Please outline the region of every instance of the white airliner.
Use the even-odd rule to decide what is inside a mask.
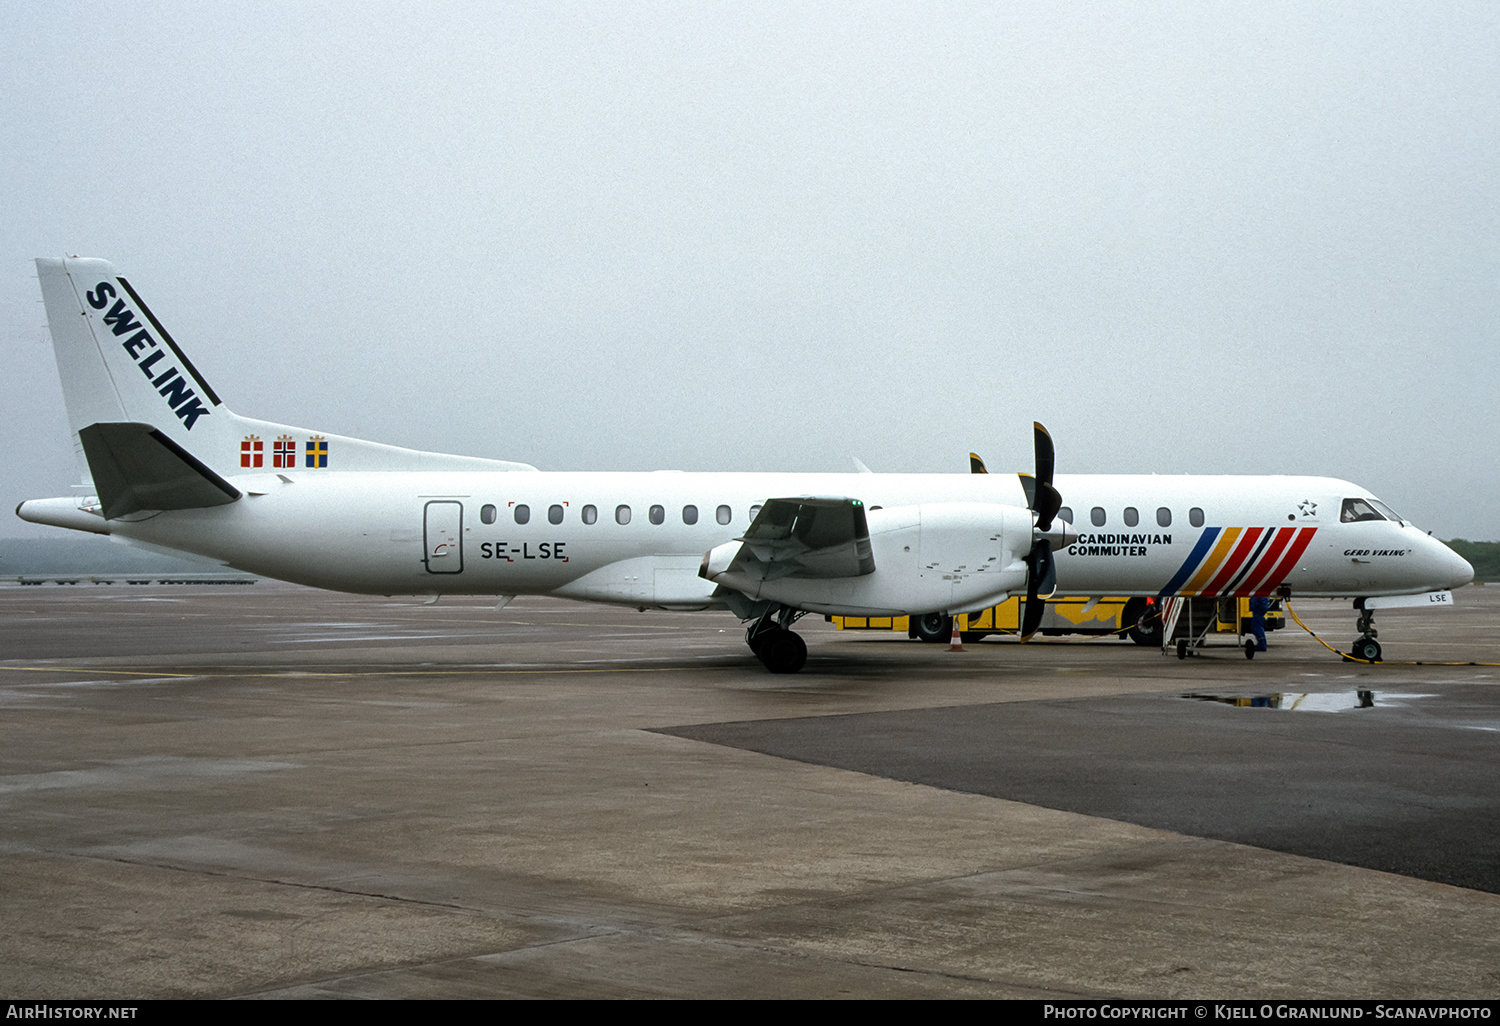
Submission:
[[[746,642],[772,672],[797,672],[806,660],[806,645],[789,628],[805,612],[862,615],[946,614],[983,609],[1018,593],[1029,597],[1023,633],[1034,632],[1043,607],[1036,597],[1054,592],[1141,597],[1283,595],[1369,598],[1439,593],[1472,580],[1470,564],[1353,484],[1328,477],[1053,475],[1052,441],[1036,426],[1036,474],[552,473],[519,463],[423,452],[238,416],[230,412],[126,280],[102,259],[43,259],[36,262],[75,443],[96,495],[23,501],[16,511],[23,520],[111,536],[128,543],[195,554],[256,574],[323,588],[377,594],[545,595],[673,611],[724,607],[749,624]],[[1380,657],[1367,609],[1360,622],[1363,657]]]

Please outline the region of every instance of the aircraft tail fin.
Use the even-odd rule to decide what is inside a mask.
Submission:
[[[94,424],[151,423],[184,449],[203,448],[206,436],[224,433],[222,405],[216,394],[131,287],[109,263],[100,259],[38,259],[36,263],[70,424],[81,449],[81,431]]]
[[[100,494],[110,518],[129,505],[137,509],[175,509],[233,501],[239,491],[224,478],[260,472],[355,470],[535,470],[524,464],[419,451],[238,416],[231,412],[128,281],[107,260],[38,258],[36,263],[75,446],[99,490],[113,493],[113,504]]]

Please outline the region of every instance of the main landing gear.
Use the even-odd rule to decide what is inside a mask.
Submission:
[[[1121,616],[1121,623],[1131,625],[1125,635],[1138,645],[1149,647],[1161,647],[1163,627],[1160,614],[1160,606],[1152,600],[1140,597],[1136,597],[1127,602]]]
[[[1374,611],[1357,606],[1361,612],[1356,625],[1361,634],[1351,645],[1350,654],[1356,659],[1372,663],[1381,661],[1382,650],[1376,638],[1378,633],[1374,626]]]
[[[953,627],[952,617],[936,612],[910,618],[911,627],[910,632],[922,641],[932,643],[948,643],[951,639]]]
[[[746,630],[746,644],[771,673],[795,673],[800,671],[806,663],[807,651],[805,643],[801,637],[789,629],[805,613],[786,606],[770,608]]]

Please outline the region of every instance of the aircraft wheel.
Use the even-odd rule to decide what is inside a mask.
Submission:
[[[1157,607],[1150,605],[1142,598],[1134,598],[1127,603],[1122,615],[1122,621],[1131,625],[1126,634],[1134,643],[1143,646],[1159,646],[1161,642],[1162,625]]]
[[[1253,660],[1257,650],[1256,642],[1252,639],[1246,641],[1244,644],[1245,655],[1247,660]]]
[[[799,672],[806,663],[807,651],[805,643],[799,635],[790,631],[778,630],[764,637],[758,656],[769,672],[781,674]]]
[[[760,632],[759,634],[749,634],[747,631],[746,643],[752,652],[758,657],[760,656],[767,639],[774,634],[779,632],[780,628],[773,627],[769,630]]]
[[[953,627],[952,618],[940,613],[929,613],[913,619],[914,629],[917,637],[925,642],[936,643],[946,643],[950,641]]]
[[[1376,640],[1366,637],[1361,637],[1354,642],[1351,651],[1356,658],[1373,663],[1381,661],[1381,647]]]

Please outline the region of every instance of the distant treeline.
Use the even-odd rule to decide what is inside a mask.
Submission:
[[[1445,543],[1471,563],[1475,571],[1475,580],[1485,582],[1500,581],[1500,542],[1493,541],[1481,542],[1474,542],[1463,539],[1454,539]]]

